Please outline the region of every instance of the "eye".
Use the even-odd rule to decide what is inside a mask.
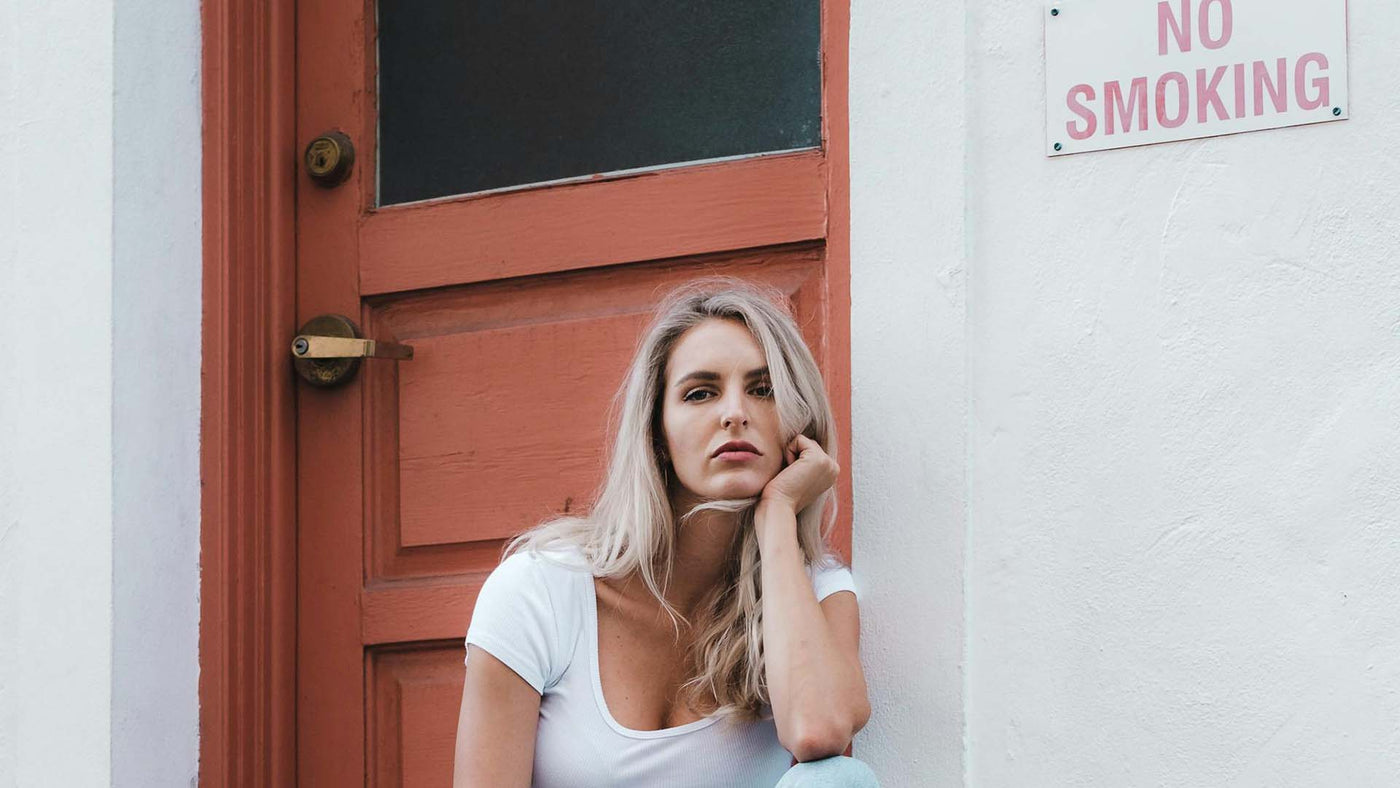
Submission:
[[[702,389],[694,389],[683,396],[683,401],[701,401],[702,398],[694,397],[698,394],[710,394],[711,392],[707,389],[700,388]]]
[[[764,383],[766,384],[760,384],[753,389],[753,393],[760,397],[765,398],[771,397],[773,395],[773,391],[771,385]]]

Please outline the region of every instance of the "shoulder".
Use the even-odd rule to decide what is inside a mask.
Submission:
[[[583,582],[592,576],[579,551],[550,549],[541,551],[522,550],[505,557],[485,578],[478,595],[475,614],[496,609],[505,618],[527,614],[548,619],[572,616],[578,600],[587,589]]]
[[[572,586],[577,584],[579,573],[589,573],[580,551],[568,548],[559,548],[541,551],[523,550],[511,554],[504,559],[491,571],[485,583],[496,592],[508,591],[521,594],[544,594],[556,598],[568,592]]]
[[[582,582],[588,576],[575,557],[566,552],[521,550],[504,558],[486,578],[478,594],[467,631],[466,642],[483,648],[517,673],[539,692],[557,682],[568,664],[581,622],[580,601],[587,588]]]

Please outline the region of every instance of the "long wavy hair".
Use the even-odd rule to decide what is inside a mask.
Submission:
[[[761,559],[753,519],[758,497],[733,500],[704,500],[677,518],[673,510],[674,471],[666,456],[661,417],[666,365],[678,340],[691,328],[711,319],[739,321],[748,328],[765,355],[784,445],[801,432],[834,457],[838,450],[834,419],[819,369],[779,291],[729,277],[707,277],[679,286],[662,300],[643,334],[609,413],[610,444],[605,476],[585,514],[552,518],[517,536],[506,546],[505,556],[524,549],[544,553],[563,547],[580,551],[594,576],[620,579],[637,574],[670,617],[679,638],[681,622],[694,631],[687,653],[688,680],[681,685],[681,696],[693,710],[744,720],[759,720],[772,713],[764,666],[761,591]],[[706,509],[733,513],[737,520],[721,580],[700,599],[691,623],[665,599],[665,592],[672,574],[679,531],[691,516]],[[807,565],[834,558],[826,545],[837,514],[833,490],[828,490],[797,514],[797,538]]]

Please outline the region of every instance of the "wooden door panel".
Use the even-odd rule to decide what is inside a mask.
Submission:
[[[461,680],[462,639],[483,580],[496,564],[505,539],[555,513],[586,504],[602,476],[607,436],[606,412],[656,300],[673,285],[697,275],[721,273],[770,283],[786,295],[812,348],[824,347],[822,248],[817,245],[800,245],[437,290],[371,300],[361,315],[370,335],[414,345],[414,360],[395,365],[371,362],[365,366],[367,442],[367,563],[360,603],[366,681],[367,769],[377,785],[450,785],[452,750]]]
[[[451,787],[456,725],[463,682],[459,643],[412,649],[371,649],[368,656],[367,679],[368,769],[376,786],[418,788]]]
[[[651,308],[668,287],[702,273],[723,273],[770,283],[789,296],[813,348],[823,346],[821,247],[801,245],[452,288],[372,300],[363,317],[368,335],[413,344],[415,359],[398,364],[369,362],[361,373],[367,377],[366,417],[372,437],[365,459],[370,516],[367,580],[372,585],[399,580],[489,571],[496,563],[502,541],[556,512],[564,512],[591,499],[603,470],[606,414]]]
[[[363,319],[370,335],[413,344],[415,359],[398,364],[371,362],[365,365],[367,442],[365,451],[367,524],[364,615],[366,643],[402,642],[462,633],[481,581],[497,563],[504,540],[551,515],[587,504],[601,479],[607,438],[607,411],[655,301],[672,285],[699,274],[727,274],[769,283],[787,295],[813,348],[823,346],[821,247],[797,246],[445,289],[367,303]]]
[[[713,252],[819,239],[826,233],[825,162],[821,151],[806,151],[721,163],[646,172],[595,182],[585,182],[517,192],[450,198],[429,203],[389,207],[369,213],[360,227],[360,287],[367,295]]]
[[[415,361],[399,371],[399,458],[400,498],[399,545],[413,547],[509,537],[557,508],[567,511],[574,500],[582,501],[602,473],[600,445],[606,416],[598,405],[608,401],[627,363],[625,351],[641,327],[641,314],[554,320],[415,339]]]

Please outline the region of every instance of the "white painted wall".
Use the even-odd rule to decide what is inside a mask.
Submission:
[[[112,128],[113,15],[111,6],[73,0],[27,1],[0,3],[0,190],[0,368],[6,375],[0,390],[0,634],[0,786],[105,785],[110,755],[112,605]]]
[[[928,3],[917,0],[853,0],[850,55],[852,326],[853,569],[861,589],[862,647],[873,717],[854,742],[853,753],[872,766],[885,786],[960,786],[963,772],[963,565],[966,488],[967,361],[964,208],[967,179],[964,168],[968,117],[965,109],[964,42],[961,2]]]
[[[0,504],[0,786],[187,785],[194,779],[197,754],[198,452],[200,292],[198,2],[9,0],[0,4],[0,333]]]
[[[115,18],[113,339],[113,503],[112,786],[127,787],[196,785],[198,751],[198,658],[200,510],[199,456],[202,278],[201,203],[200,0],[117,0]]]
[[[1351,121],[1048,160],[1044,156],[1042,4],[1023,0],[922,3],[855,0],[852,36],[852,92],[856,499],[855,568],[867,592],[864,649],[881,723],[857,745],[890,785],[956,785],[940,764],[965,758],[966,785],[1400,785],[1400,363],[1400,52],[1393,47],[1400,7],[1378,0],[1350,2]],[[966,575],[966,729],[959,738],[929,688],[953,692],[955,621],[945,621],[950,579]],[[929,548],[952,545],[966,528],[966,564]],[[953,294],[966,295],[964,323],[947,314]],[[966,242],[966,290],[954,278]],[[952,447],[961,433],[969,441],[966,459]],[[970,412],[951,394],[962,382]],[[931,577],[910,567],[928,559]]]

